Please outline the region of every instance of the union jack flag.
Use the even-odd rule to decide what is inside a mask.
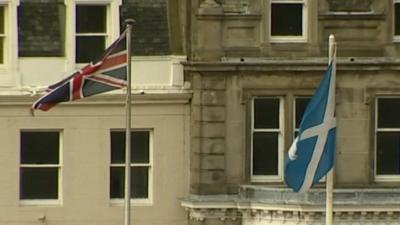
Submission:
[[[47,90],[48,93],[37,100],[32,106],[32,110],[37,109],[46,111],[61,102],[73,101],[97,94],[123,88],[127,86],[127,69],[128,57],[126,45],[126,32],[125,30],[118,39],[107,48],[104,53],[99,59],[92,62],[70,76],[55,84],[49,86]]]

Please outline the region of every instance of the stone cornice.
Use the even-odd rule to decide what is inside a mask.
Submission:
[[[217,71],[226,72],[249,71],[325,71],[327,64],[327,57],[323,58],[290,59],[280,58],[234,58],[224,59],[220,61],[191,61],[183,63],[185,71],[203,71],[212,72]],[[370,57],[372,58],[361,57],[359,58],[355,57],[337,58],[337,71],[374,71],[387,70],[400,71],[400,60],[394,58],[376,57],[378,58]]]
[[[374,12],[325,12],[327,13],[322,13],[318,16],[320,20],[384,20],[386,16],[382,13]]]
[[[196,15],[199,20],[260,20],[262,16],[260,13],[223,13],[219,14],[207,13],[200,13]]]
[[[170,103],[179,104],[187,104],[192,97],[192,93],[187,90],[179,93],[175,92],[161,92],[157,93],[149,91],[138,91],[133,93],[133,104],[172,104]],[[70,102],[62,103],[68,105],[76,105],[80,106],[87,105],[121,105],[125,104],[125,95],[118,92],[114,94],[102,94],[82,99],[78,101]],[[0,105],[22,105],[20,106],[30,105],[39,97],[23,94],[6,94],[4,95],[0,95]]]

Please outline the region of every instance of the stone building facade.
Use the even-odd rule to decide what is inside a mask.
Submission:
[[[179,200],[189,195],[189,186],[190,100],[192,96],[188,85],[184,83],[182,62],[186,60],[179,14],[170,14],[181,7],[176,1],[151,0],[0,0],[0,140],[1,144],[0,157],[0,225],[42,224],[67,225],[115,225],[124,223],[124,160],[125,90],[117,90],[77,101],[60,104],[46,112],[36,111],[33,117],[30,112],[31,105],[46,92],[46,87],[63,79],[98,57],[123,32],[125,19],[130,18],[137,20],[133,30],[132,45],[132,130],[132,224],[177,225],[187,225],[187,216]]]
[[[191,128],[190,195],[180,203],[188,212],[190,219],[189,224],[233,224],[238,225],[281,224],[323,224],[325,207],[325,185],[323,181],[309,192],[302,194],[293,193],[285,184],[283,179],[284,163],[287,151],[293,141],[304,107],[318,85],[326,69],[328,60],[328,36],[334,33],[337,43],[337,83],[336,94],[337,141],[336,164],[334,170],[334,224],[397,224],[400,218],[400,178],[399,125],[397,116],[400,111],[399,68],[400,2],[396,0],[370,0],[366,1],[328,0],[317,1],[305,0],[205,0],[191,2],[190,10],[188,62],[184,63],[185,79],[191,82],[193,93],[191,104]]]
[[[123,220],[121,177],[120,133],[124,125],[123,91],[117,91],[72,103],[61,104],[48,112],[37,112],[34,118],[29,113],[30,104],[44,93],[44,87],[65,77],[103,49],[120,35],[125,18],[136,19],[132,41],[133,89],[133,136],[140,147],[139,159],[131,165],[136,175],[133,204],[133,224],[208,225],[323,224],[325,207],[324,180],[308,193],[298,194],[288,189],[283,179],[284,165],[287,150],[295,137],[299,121],[306,105],[318,85],[327,66],[328,36],[334,33],[338,44],[336,113],[337,119],[337,146],[335,170],[334,217],[335,224],[397,224],[400,219],[400,119],[399,57],[400,37],[400,0],[390,0],[117,0],[0,0],[0,128],[2,148],[0,154],[0,224],[70,224],[121,224]],[[46,146],[44,154],[38,146]]]

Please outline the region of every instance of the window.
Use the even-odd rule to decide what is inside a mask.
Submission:
[[[270,38],[272,42],[302,42],[306,41],[307,19],[307,9],[305,0],[271,0],[270,11]]]
[[[394,41],[400,41],[400,0],[394,0],[394,33]]]
[[[5,6],[0,6],[0,64],[4,64],[4,54],[6,33],[5,32]]]
[[[1,0],[0,3],[0,84],[8,86],[15,84],[15,76],[17,64],[17,54],[18,50],[17,43],[17,7],[20,1],[5,0]]]
[[[376,106],[376,144],[375,171],[377,180],[389,180],[392,178],[400,178],[400,116],[400,98],[385,98],[377,98]]]
[[[18,47],[20,57],[60,57],[64,56],[65,17],[65,4],[61,1],[44,1],[22,0],[18,8]]]
[[[252,147],[251,156],[251,171],[252,181],[280,181],[281,179],[283,159],[283,147],[282,142],[283,132],[282,103],[283,99],[276,97],[258,97],[253,99],[252,110],[252,130],[251,143]]]
[[[147,130],[136,130],[131,132],[131,139],[132,143],[131,150],[131,197],[137,201],[150,199],[151,161],[151,132]],[[111,155],[110,178],[110,199],[120,199],[124,198],[124,181],[125,173],[124,169],[125,165],[125,131],[111,131],[110,135],[111,139]]]
[[[69,18],[66,23],[66,38],[65,43],[69,47],[65,49],[68,65],[67,64],[68,70],[73,70],[78,69],[81,65],[98,59],[102,54],[107,46],[111,44],[120,34],[119,17],[119,8],[122,3],[122,0],[70,0],[65,1],[66,9],[66,17]]]
[[[86,63],[96,59],[102,54],[106,46],[107,28],[106,5],[76,5],[76,63]]]
[[[60,131],[20,131],[20,200],[57,200],[60,196],[59,191],[60,183]]]

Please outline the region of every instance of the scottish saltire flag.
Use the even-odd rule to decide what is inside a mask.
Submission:
[[[298,136],[289,150],[288,159],[286,163],[285,174],[285,180],[288,186],[297,192],[304,192],[311,188],[312,185],[319,182],[321,178],[325,176],[333,166],[335,161],[336,135],[335,100],[335,64],[333,61],[329,66],[322,82],[307,106],[300,124]]]
[[[32,105],[32,109],[38,109],[46,111],[61,102],[73,101],[97,94],[117,89],[123,88],[127,86],[126,76],[127,70],[127,63],[126,30],[110,47],[106,49],[103,55],[99,57],[99,59],[92,62],[70,76],[55,84],[48,87],[47,93],[39,99]]]

